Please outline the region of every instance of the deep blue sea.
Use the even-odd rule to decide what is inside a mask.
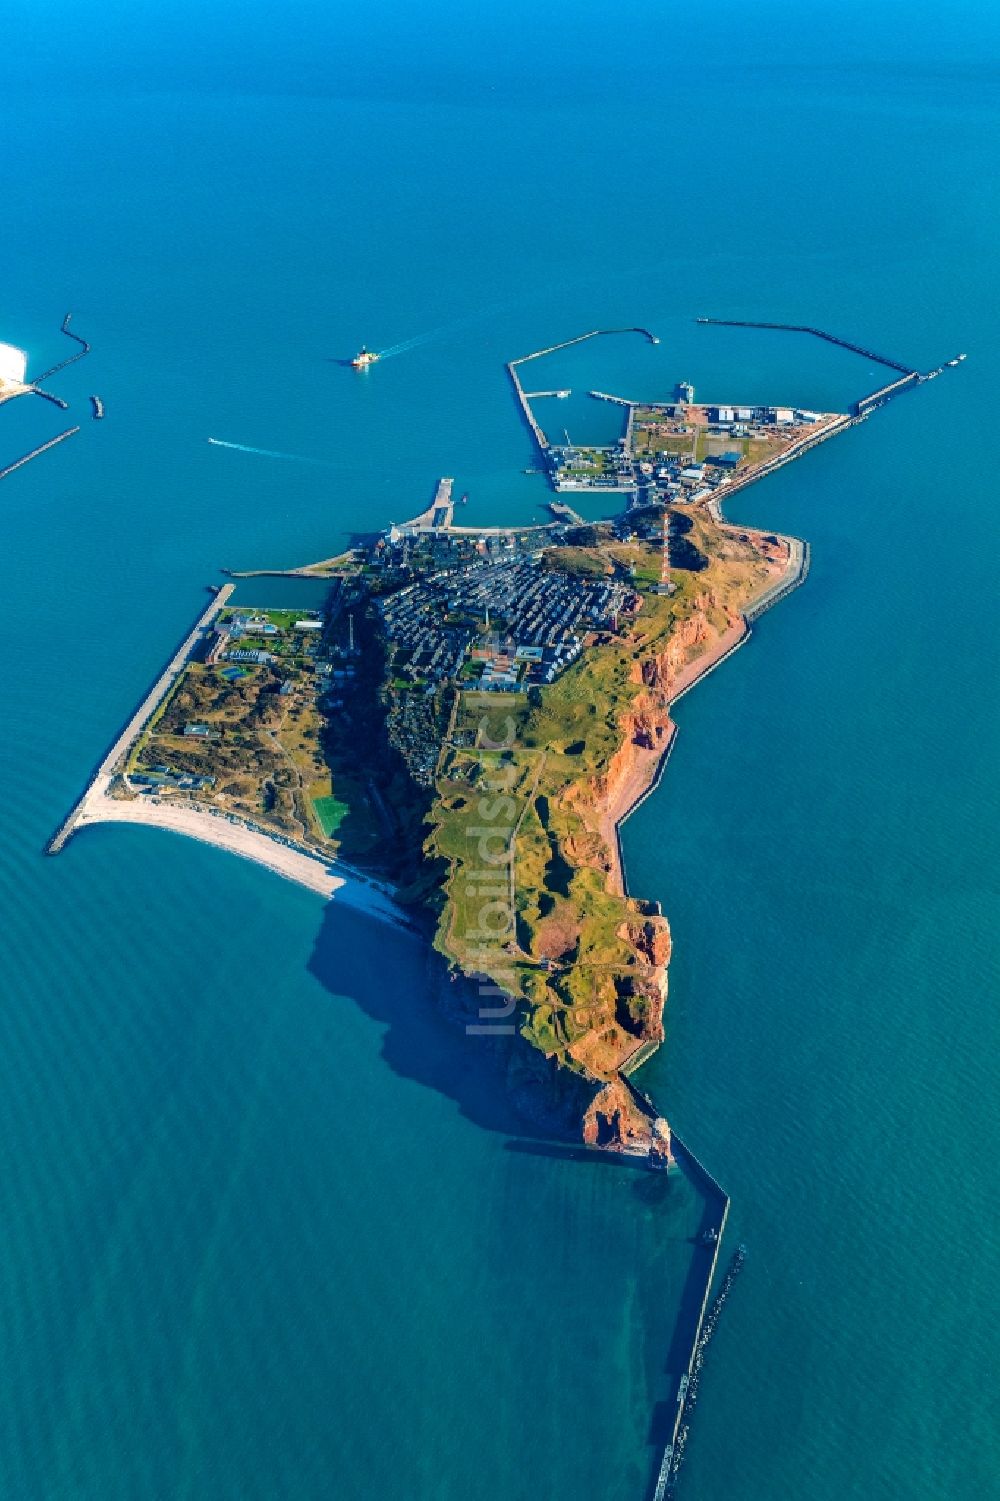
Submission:
[[[997,895],[996,497],[998,16],[986,5],[687,8],[398,6],[74,7],[51,1],[5,12],[0,60],[0,339],[26,348],[35,373],[69,352],[58,326],[67,308],[94,351],[51,384],[72,403],[80,434],[1,483],[4,833],[0,856],[0,1495],[14,1501],[644,1501],[678,1369],[675,1327],[700,1209],[693,1186],[543,1152],[511,1121],[489,1057],[435,1012],[421,946],[229,856],[152,830],[88,829],[55,861],[40,853],[109,740],[188,625],[220,570],[306,562],[425,506],[440,474],[454,475],[470,521],[539,520],[546,495],[506,383],[504,360],[595,326],[648,325],[662,341],[597,340],[548,363],[553,383],[657,397],[688,377],[703,396],[835,407],[882,382],[878,366],[808,339],[697,327],[697,314],[818,324],[925,367],[966,349],[969,360],[738,499],[734,515],[811,539],[809,583],[758,623],[749,646],[684,700],[669,775],[625,829],[630,887],[663,903],[675,930],[667,1043],[640,1079],[733,1195],[733,1231],[751,1250],[709,1357],[679,1495],[698,1501],[908,1501],[1000,1497],[996,1401]],[[0,466],[66,425],[54,407],[28,397],[0,408]],[[603,436],[610,413],[578,396],[552,418],[583,439]],[[412,339],[363,378],[337,361]],[[283,460],[208,446],[208,436],[298,456]],[[89,420],[88,393],[104,397],[106,421]]]

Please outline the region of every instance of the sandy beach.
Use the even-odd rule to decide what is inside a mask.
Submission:
[[[347,871],[335,861],[325,861],[223,816],[188,804],[172,804],[147,798],[118,799],[108,796],[101,787],[95,786],[82,801],[74,827],[111,822],[130,823],[159,828],[202,841],[261,864],[280,876],[304,886],[326,899],[333,899],[399,926],[409,926],[403,912],[393,901],[389,889],[353,871]]]

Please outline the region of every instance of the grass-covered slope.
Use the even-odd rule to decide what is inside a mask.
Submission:
[[[709,561],[698,573],[676,573],[677,590],[670,598],[650,591],[660,572],[660,548],[642,543],[606,543],[566,556],[573,570],[630,566],[644,597],[641,611],[615,634],[592,638],[578,661],[553,683],[524,695],[464,693],[436,785],[425,852],[443,862],[445,873],[436,940],[438,948],[459,970],[494,982],[484,1006],[497,1007],[496,990],[517,998],[517,1021],[525,1038],[559,1063],[596,1080],[612,1080],[641,1044],[662,1038],[662,1013],[669,932],[655,909],[622,893],[613,824],[647,785],[670,738],[669,699],[679,676],[718,648],[748,601],[774,578],[779,563],[762,555],[760,538],[718,526],[703,512],[693,515],[689,539]]]

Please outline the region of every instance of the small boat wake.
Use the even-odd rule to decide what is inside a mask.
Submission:
[[[380,361],[390,357],[408,352],[438,337],[442,330],[434,330],[425,334],[419,335],[380,351],[378,357]]]
[[[209,437],[206,441],[211,445],[246,453],[282,460],[328,467],[335,467],[326,460],[232,442]]]

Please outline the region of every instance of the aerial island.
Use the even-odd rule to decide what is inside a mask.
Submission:
[[[671,1129],[629,1077],[662,1041],[671,932],[657,902],[628,892],[618,838],[620,824],[653,787],[674,742],[673,702],[747,638],[751,619],[804,579],[809,549],[798,539],[723,521],[721,507],[727,497],[860,420],[896,392],[929,377],[889,359],[893,379],[842,413],[733,401],[703,403],[683,380],[668,400],[644,401],[591,392],[622,407],[622,434],[612,445],[574,448],[549,442],[535,415],[538,397],[565,393],[525,391],[521,371],[548,348],[507,366],[515,394],[553,491],[615,493],[624,504],[616,518],[592,524],[559,498],[546,525],[492,528],[456,525],[452,481],[445,478],[425,511],[321,562],[257,575],[262,600],[275,572],[330,582],[321,612],[233,604],[234,584],[220,588],[97,769],[94,779],[48,847],[56,853],[81,824],[120,820],[168,827],[242,853],[312,887],[427,932],[450,980],[447,1003],[472,1033],[503,1040],[512,1091],[528,1113],[558,1115],[585,1143],[671,1162]]]
[[[211,590],[211,599],[105,755],[82,796],[46,847],[54,855],[86,824],[119,821],[163,827],[224,848],[426,938],[445,1013],[493,1049],[517,1110],[543,1133],[664,1171],[680,1161],[706,1193],[675,1399],[664,1422],[653,1501],[672,1495],[684,1454],[707,1347],[746,1253],[739,1246],[710,1304],[730,1198],[632,1078],[663,1040],[671,932],[658,902],[629,891],[618,837],[622,823],[656,785],[674,744],[676,700],[748,639],[753,619],[806,579],[810,548],[800,539],[722,519],[727,498],[857,423],[901,392],[936,377],[849,343],[846,347],[889,368],[890,378],[841,413],[742,401],[701,402],[685,380],[663,401],[589,392],[621,409],[622,433],[607,446],[551,443],[536,415],[538,403],[569,392],[524,389],[523,367],[563,344],[509,362],[512,389],[553,493],[548,524],[496,528],[456,524],[452,479],[442,478],[426,510],[317,563],[236,575],[259,603],[239,603],[233,581]],[[326,584],[322,609],[268,607],[268,579],[309,578]],[[612,519],[586,521],[564,496],[609,493]],[[815,327],[761,325],[846,344]],[[593,330],[565,344],[602,336],[640,330]]]

